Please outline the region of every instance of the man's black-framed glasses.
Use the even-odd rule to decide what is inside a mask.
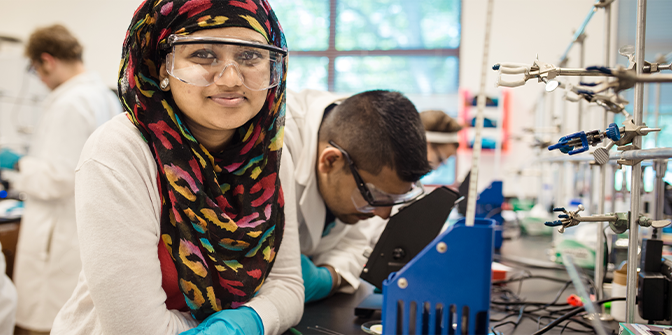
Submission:
[[[390,194],[379,189],[372,184],[364,182],[349,154],[342,148],[330,140],[329,144],[340,151],[344,156],[355,180],[357,185],[357,190],[353,192],[351,197],[354,204],[358,211],[366,213],[370,213],[374,211],[375,207],[390,207],[396,205],[410,202],[416,199],[425,192],[419,181],[412,184],[411,188],[408,192],[401,194]]]

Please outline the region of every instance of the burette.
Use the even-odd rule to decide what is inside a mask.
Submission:
[[[482,131],[484,122],[484,118],[483,114],[486,102],[485,85],[487,72],[489,68],[488,64],[490,40],[493,4],[493,0],[488,0],[487,8],[483,55],[481,72],[480,89],[477,101],[477,112],[475,128],[475,137],[473,147],[471,173],[469,184],[468,197],[466,216],[466,226],[473,226],[475,219],[476,200],[478,195],[477,189],[478,183],[479,164],[482,145]]]

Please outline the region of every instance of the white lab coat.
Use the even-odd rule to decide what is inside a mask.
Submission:
[[[367,260],[364,254],[369,248],[369,237],[361,229],[360,222],[354,225],[347,225],[337,219],[336,224],[326,236],[322,237],[325,223],[326,207],[318,189],[315,170],[317,154],[318,132],[325,108],[333,103],[342,101],[346,97],[323,91],[305,90],[297,93],[288,89],[283,155],[288,152],[292,157],[293,167],[283,163],[281,169],[289,168],[294,170],[292,181],[281,177],[282,184],[294,183],[296,195],[295,199],[285,198],[285,208],[298,207],[297,214],[301,253],[311,257],[316,265],[328,264],[337,269],[348,284],[341,289],[342,292],[353,293],[360,285],[359,276]]]
[[[19,172],[13,183],[13,187],[26,195],[25,208],[18,240],[14,276],[19,298],[16,320],[17,326],[36,331],[49,331],[56,315],[72,293],[77,283],[81,266],[80,253],[75,220],[74,189],[75,169],[83,146],[90,134],[99,126],[121,111],[121,106],[115,94],[105,86],[96,74],[85,72],[70,79],[53,90],[45,100],[43,112],[34,133],[28,155],[19,160]]]
[[[0,334],[12,334],[14,330],[17,301],[17,293],[13,283],[6,274],[6,261],[2,252],[0,252]],[[0,251],[2,248],[0,244]]]

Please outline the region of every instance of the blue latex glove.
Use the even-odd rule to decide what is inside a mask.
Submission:
[[[181,333],[181,335],[214,335],[218,334],[235,335],[264,335],[264,329],[263,324],[258,314],[251,308],[244,306],[235,309],[229,309],[220,311],[213,314],[207,318],[197,327]]]
[[[328,296],[331,291],[333,280],[330,271],[324,267],[318,267],[306,256],[302,254],[301,259],[302,276],[304,281],[305,293],[305,302],[310,302],[322,299]]]
[[[21,157],[22,156],[18,154],[11,150],[4,148],[0,150],[0,168],[9,169],[13,169],[15,165]]]

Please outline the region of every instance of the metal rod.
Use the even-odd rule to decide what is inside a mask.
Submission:
[[[584,68],[585,66],[585,41],[586,35],[582,34],[578,37],[579,49],[579,67]],[[582,128],[582,124],[584,105],[583,98],[578,103],[578,129],[581,130]],[[579,76],[579,82],[583,82],[582,75]],[[557,71],[560,73],[562,71]]]
[[[602,72],[593,70],[588,70],[581,68],[557,68],[557,74],[560,76],[602,76],[600,77],[611,76],[608,74],[606,74]],[[578,65],[582,67],[584,66],[582,65]]]
[[[596,11],[596,7],[592,6],[588,14],[579,28],[575,33],[572,40],[568,46],[560,59],[559,64],[566,62],[569,53],[572,47],[579,39],[579,38],[584,32],[588,24],[592,18]]]
[[[603,299],[603,276],[604,270],[604,237],[603,232],[604,226],[603,222],[597,222],[597,238],[595,264],[594,280],[596,288],[596,299],[599,300]],[[610,48],[611,30],[611,4],[607,4],[604,8],[604,41],[603,66],[610,67],[610,56],[611,52]],[[599,167],[598,197],[597,208],[597,213],[605,213],[605,204],[606,164]],[[603,126],[607,127],[608,111],[603,111]],[[604,313],[604,306],[600,306],[600,314]]]
[[[600,301],[603,297],[603,284],[604,262],[604,240],[603,231],[604,227],[603,222],[597,222],[597,237],[595,261],[595,268],[594,279],[596,290],[596,299]],[[607,166],[603,165],[599,167],[598,197],[597,208],[597,213],[601,214],[605,212],[605,188],[606,172]]]
[[[664,219],[664,202],[665,184],[663,179],[667,169],[667,159],[659,159],[654,162],[654,168],[656,175],[655,183],[654,188],[655,205],[654,218],[656,220],[660,220]]]
[[[633,165],[632,169],[631,194],[631,215],[628,246],[627,280],[626,291],[626,322],[630,323],[634,323],[635,319],[637,288],[637,256],[639,244],[638,223],[636,219],[639,217],[640,205],[640,197],[642,177],[641,162]],[[636,72],[638,76],[642,74],[645,60],[646,5],[648,0],[638,0],[637,17],[636,48]],[[640,82],[635,84],[633,110],[633,118],[635,125],[642,125],[643,112],[643,84]],[[637,148],[641,148],[642,138],[638,136],[633,141],[633,145]]]
[[[636,77],[630,78],[634,81],[638,83],[667,83],[672,82],[672,74],[661,74],[651,75],[647,74],[643,75],[638,71]],[[637,70],[640,70],[639,66]]]
[[[620,159],[627,160],[634,160],[641,159],[645,160],[656,159],[667,159],[672,158],[672,148],[668,147],[658,148],[638,150],[631,150],[620,152],[611,152],[610,161],[615,161]],[[593,155],[576,155],[575,156],[563,155],[544,157],[534,160],[537,162],[589,162],[594,160]]]
[[[475,215],[478,180],[479,163],[482,146],[482,132],[484,121],[483,113],[486,102],[486,98],[485,85],[487,73],[489,69],[488,63],[490,42],[493,0],[488,0],[486,16],[486,22],[483,55],[481,73],[480,91],[477,101],[476,133],[472,153],[471,177],[469,185],[469,193],[467,205],[466,220],[466,226],[473,226],[475,222]]]
[[[658,83],[655,86],[655,91],[656,97],[654,115],[654,127],[658,127],[659,123],[660,110],[661,98],[661,85],[662,84]],[[654,142],[657,147],[658,139],[658,135],[657,131],[654,135],[655,142],[654,140]]]
[[[625,151],[620,154],[620,158],[625,160],[634,159],[651,159],[672,158],[672,148],[652,148],[654,149],[636,150]],[[639,139],[641,142],[641,137]],[[641,125],[641,118],[640,123]]]
[[[617,219],[616,215],[605,215],[601,213],[600,214],[602,215],[588,216],[581,216],[580,219],[581,222],[603,222],[607,221],[611,222],[612,221],[616,221]]]

